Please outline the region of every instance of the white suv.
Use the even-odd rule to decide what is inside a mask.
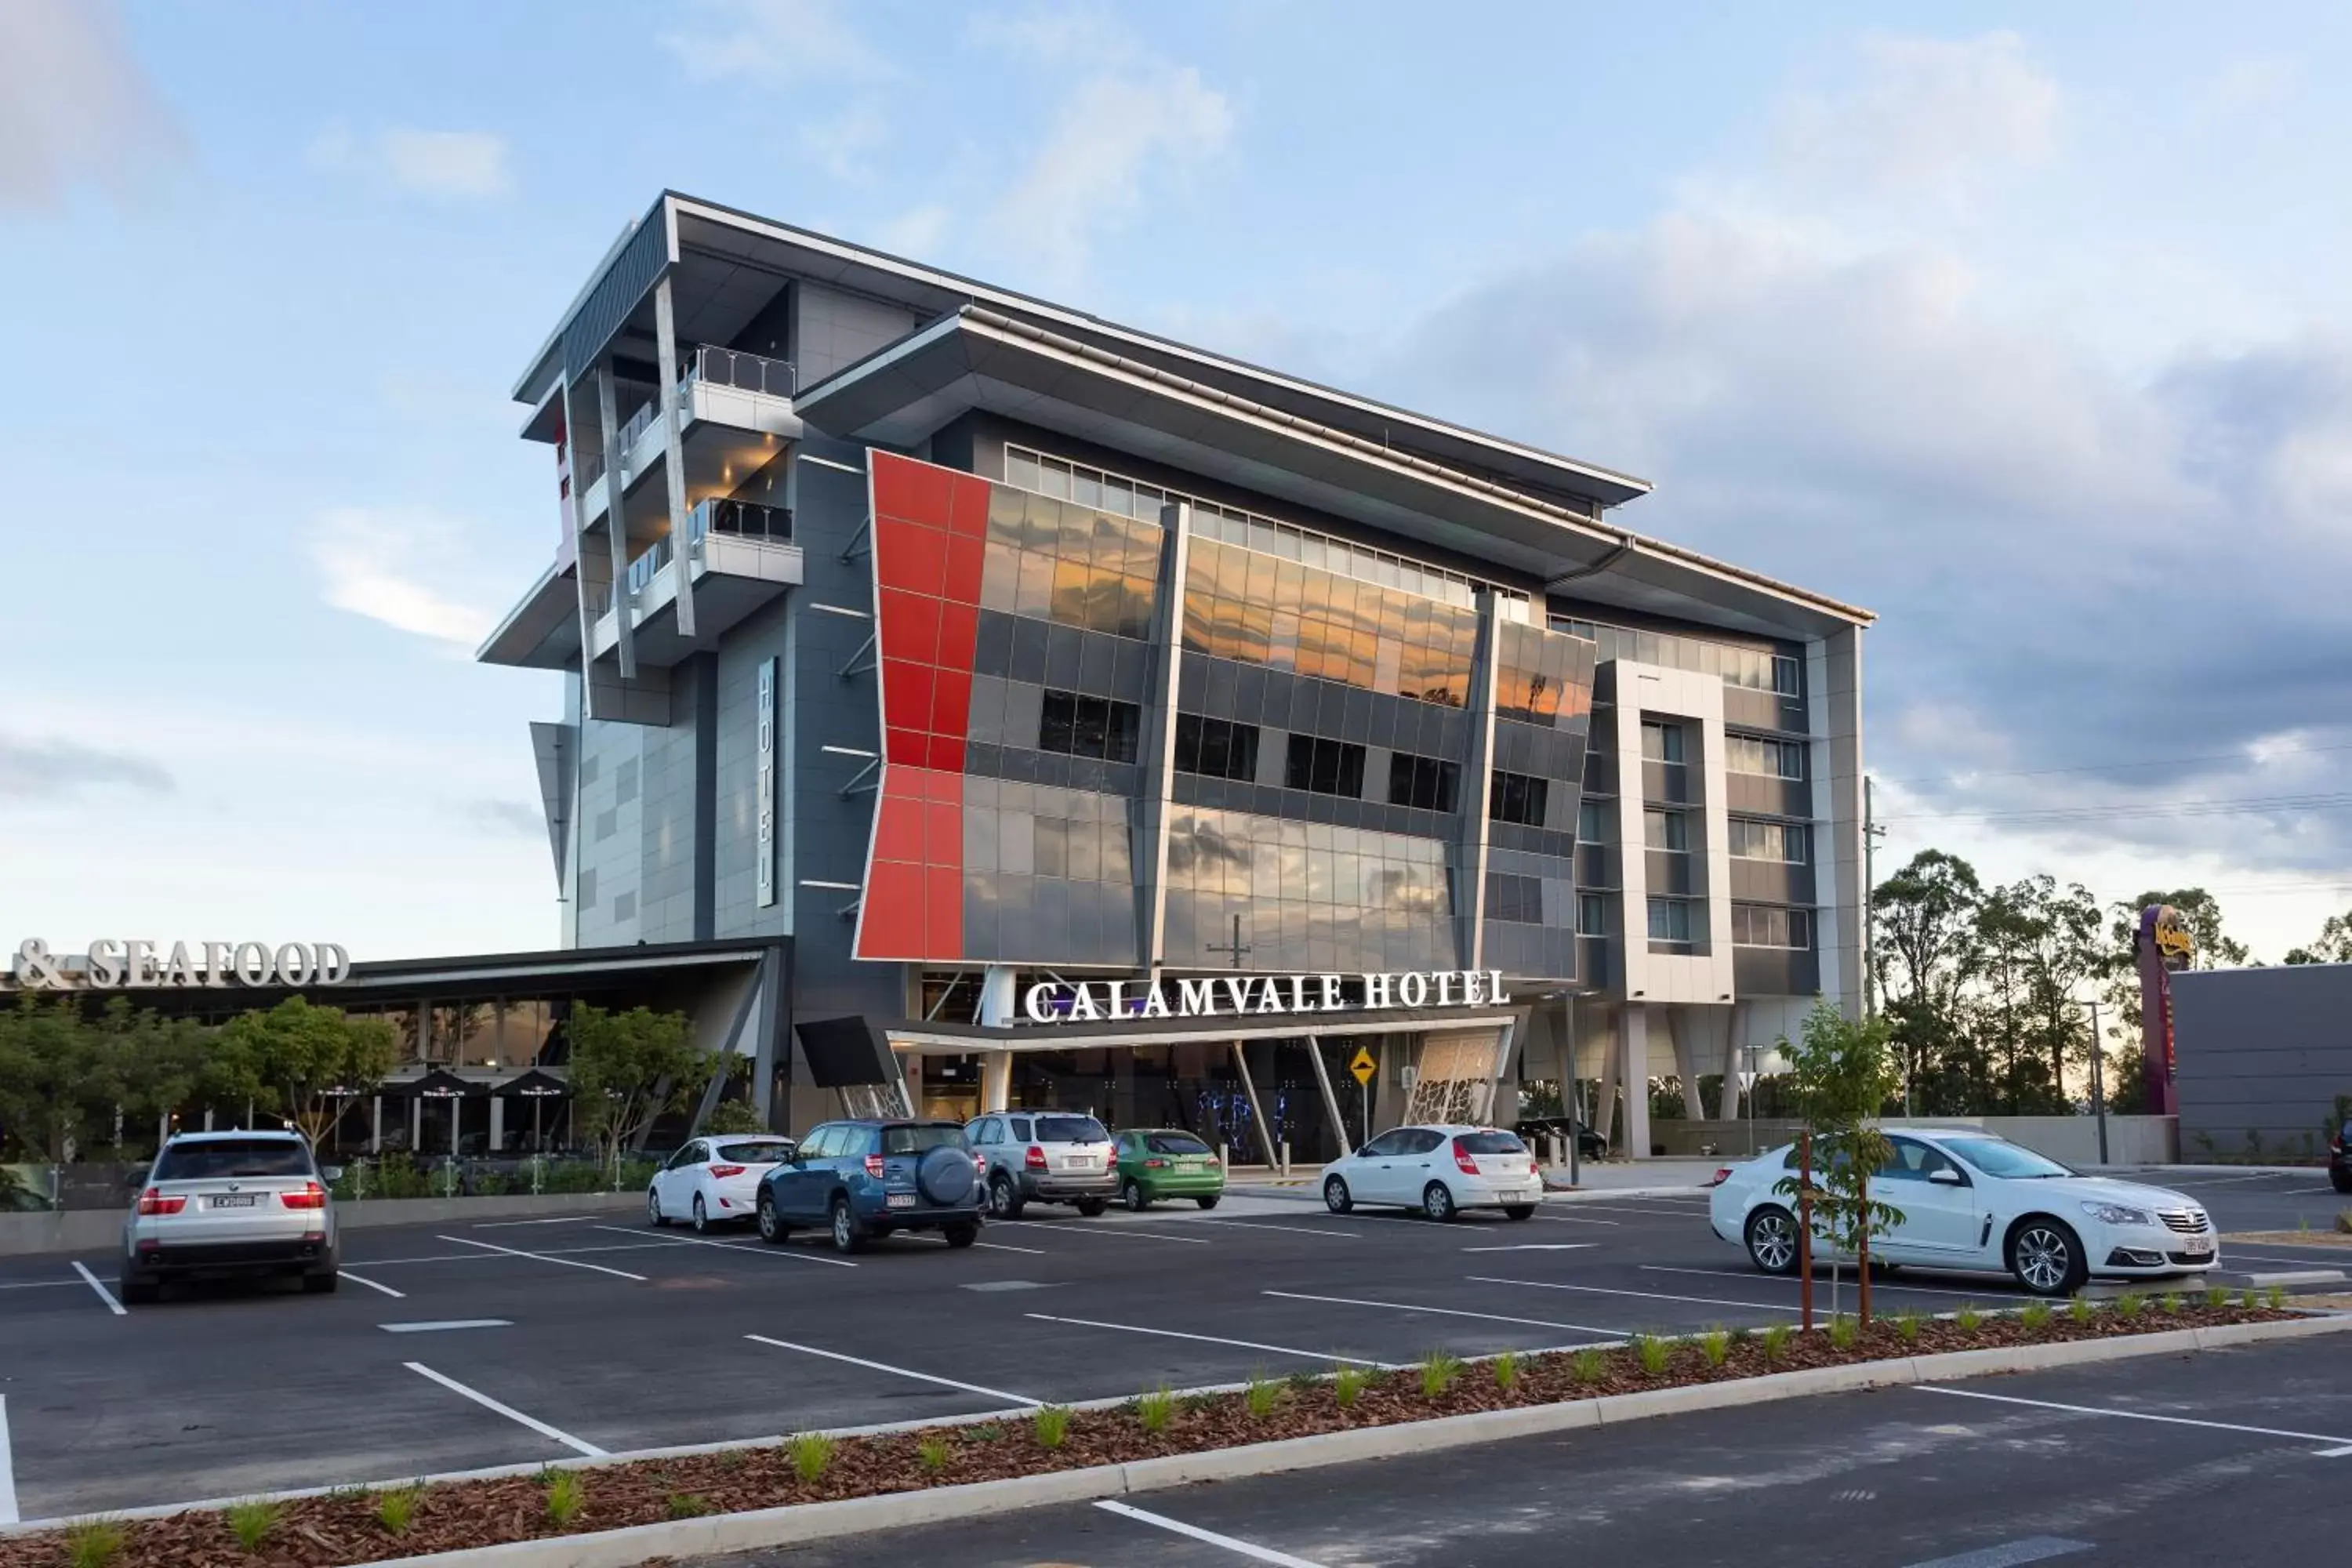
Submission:
[[[308,1292],[331,1292],[337,1285],[335,1215],[331,1197],[305,1139],[294,1132],[244,1131],[183,1134],[168,1140],[150,1169],[131,1180],[139,1193],[125,1221],[118,1292],[125,1303],[153,1301],[167,1279],[202,1274],[274,1273],[298,1276]]]
[[[1118,1190],[1116,1147],[1104,1125],[1092,1115],[1045,1110],[1017,1110],[985,1115],[969,1123],[965,1131],[974,1153],[985,1168],[986,1196],[992,1218],[1017,1219],[1028,1202],[1071,1203],[1083,1216],[1100,1215]]]

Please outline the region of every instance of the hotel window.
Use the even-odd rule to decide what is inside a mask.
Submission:
[[[1597,800],[1584,800],[1580,802],[1578,824],[1578,838],[1580,842],[1596,844],[1605,842],[1607,831],[1606,803]]]
[[[1688,814],[1677,811],[1668,811],[1653,808],[1644,811],[1644,841],[1646,848],[1676,852],[1688,852]]]
[[[1259,727],[1188,714],[1179,714],[1176,726],[1174,766],[1178,771],[1220,778],[1247,782],[1255,778],[1260,734]]]
[[[1812,947],[1811,915],[1810,910],[1735,903],[1731,910],[1734,945],[1805,951]]]
[[[1543,924],[1541,879],[1491,871],[1487,875],[1487,918],[1493,921],[1538,925]]]
[[[1726,736],[1726,764],[1727,772],[1792,780],[1803,779],[1805,743],[1732,734]]]
[[[1599,937],[1607,935],[1607,900],[1601,894],[1589,893],[1580,895],[1578,902],[1578,933],[1583,936]]]
[[[1366,749],[1360,745],[1295,733],[1289,736],[1285,780],[1288,788],[1329,795],[1361,799]]]
[[[1728,854],[1734,858],[1801,864],[1808,860],[1809,831],[1805,826],[1759,821],[1735,817],[1728,821]]]
[[[1138,705],[1096,697],[1048,690],[1044,694],[1038,747],[1040,751],[1121,763],[1136,762],[1141,714]]]
[[[1497,770],[1491,778],[1489,812],[1495,820],[1533,826],[1544,826],[1548,799],[1548,781],[1542,778],[1518,774]]]
[[[1643,760],[1676,764],[1685,763],[1685,728],[1679,724],[1645,721],[1641,725]]]
[[[1390,804],[1438,812],[1454,811],[1458,794],[1459,766],[1452,762],[1400,752],[1391,754],[1388,798]]]
[[[1794,698],[1800,695],[1800,673],[1799,661],[1792,657],[1775,655],[1772,659],[1773,689],[1776,694],[1787,698]]]
[[[1691,903],[1686,900],[1652,897],[1648,901],[1648,935],[1651,942],[1684,944],[1691,942]]]

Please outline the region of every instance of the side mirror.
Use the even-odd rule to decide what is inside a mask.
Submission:
[[[326,1165],[320,1168],[320,1180],[325,1184],[331,1184],[340,1182],[344,1176],[344,1168],[340,1165]]]
[[[1956,1170],[1947,1167],[1935,1169],[1928,1173],[1928,1181],[1934,1184],[1948,1185],[1963,1185],[1963,1179],[1960,1173]]]

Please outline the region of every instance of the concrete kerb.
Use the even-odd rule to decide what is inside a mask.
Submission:
[[[383,1561],[406,1568],[631,1568],[646,1561],[775,1548],[876,1531],[1151,1491],[1202,1482],[1297,1470],[1801,1397],[2202,1351],[2352,1331],[2352,1314],[2312,1314],[2286,1321],[2188,1329],[2064,1343],[1945,1352],[1379,1426],[1013,1479],[648,1524],[614,1531],[530,1541]],[[868,1434],[1018,1417],[1024,1410],[844,1430]],[[738,1442],[618,1455],[579,1467],[758,1445]],[[133,1520],[226,1505],[216,1502],[132,1510],[104,1517]],[[539,1472],[545,1466],[527,1465],[429,1479],[449,1480]],[[48,1520],[0,1529],[0,1536],[60,1528],[72,1521]],[[337,1489],[321,1488],[274,1495],[291,1499]],[[1106,1408],[1128,1403],[1115,1398],[1074,1408]]]

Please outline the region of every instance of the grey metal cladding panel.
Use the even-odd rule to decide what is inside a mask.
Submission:
[[[660,221],[658,208],[654,220],[644,222],[614,258],[563,329],[562,355],[566,372],[574,381],[583,378],[604,347],[655,282],[668,258],[667,223]]]
[[[1733,950],[1734,984],[1739,996],[1806,994],[1817,988],[1803,973],[1812,955],[1790,950],[1741,947]]]
[[[1644,800],[1663,804],[1683,804],[1694,799],[1691,766],[1665,763],[1646,759],[1641,763]]]
[[[1663,895],[1687,896],[1696,891],[1693,862],[1696,858],[1693,854],[1662,850],[1646,850],[1646,885],[1651,892]]]
[[[1736,728],[1748,728],[1801,732],[1807,726],[1802,703],[1790,703],[1771,692],[1727,684],[1724,690],[1724,722]]]
[[[1811,866],[1735,858],[1729,859],[1731,897],[1736,900],[1780,904],[1809,905],[1814,902],[1814,882]]]

